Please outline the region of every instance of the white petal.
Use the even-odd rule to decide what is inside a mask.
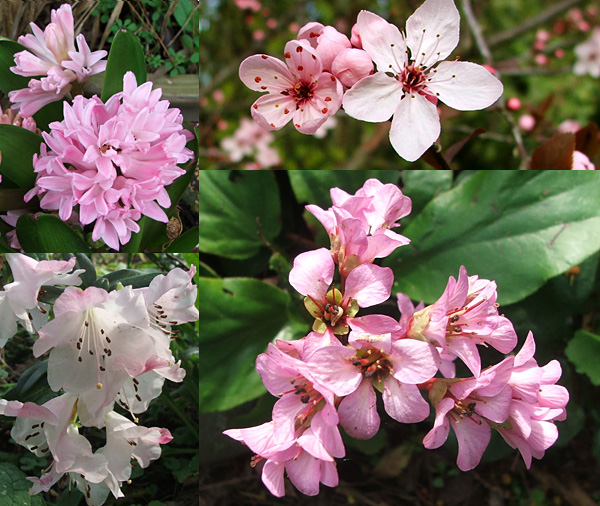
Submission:
[[[444,60],[459,43],[460,15],[452,0],[426,0],[408,19],[406,23],[406,42],[411,51],[411,58],[419,64],[429,67],[437,61]]]
[[[415,161],[436,141],[440,132],[440,123],[436,106],[420,95],[411,95],[407,94],[395,111],[390,132],[390,141],[397,153],[403,158],[409,161]]]
[[[363,47],[375,62],[379,72],[393,71],[396,75],[405,67],[407,62],[406,45],[404,38],[398,28],[377,15],[368,11],[363,10],[358,14],[357,23]]]
[[[288,67],[279,59],[266,55],[254,55],[245,59],[240,65],[239,72],[239,76],[243,83],[250,89],[263,92],[282,91],[293,87],[295,81]]]
[[[387,121],[391,116],[398,106],[403,95],[402,86],[396,79],[392,78],[381,72],[378,72],[361,80],[345,93],[343,101],[344,109],[349,116],[363,121],[374,122],[380,122]]]
[[[483,109],[493,104],[501,95],[503,91],[503,86],[501,82],[482,66],[469,62],[441,62],[430,74],[431,80],[428,84],[428,89],[434,93],[440,100],[450,107],[459,110],[476,110]]]

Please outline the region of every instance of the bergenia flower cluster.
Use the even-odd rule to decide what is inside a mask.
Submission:
[[[88,99],[80,95],[74,98],[72,105],[64,103],[64,121],[50,123],[50,133],[42,132],[46,144],[42,144],[41,155],[34,155],[34,167],[37,177],[35,187],[25,195],[26,202],[38,194],[41,207],[46,210],[56,210],[63,221],[70,220],[74,209],[78,209],[79,223],[83,226],[93,223],[92,240],[101,239],[115,251],[130,240],[131,233],[139,231],[138,220],[144,215],[161,222],[168,222],[167,216],[161,207],[169,207],[172,203],[165,188],[186,171],[177,166],[194,158],[193,152],[185,146],[194,135],[182,126],[183,117],[178,108],[170,108],[168,100],[161,100],[162,89],[153,90],[151,81],[138,86],[133,72],[126,72],[123,81],[123,92],[116,93],[105,104],[96,96]]]
[[[11,433],[13,439],[39,457],[50,456],[50,464],[40,477],[31,477],[33,494],[48,490],[64,476],[84,494],[88,505],[102,505],[111,492],[116,498],[124,496],[120,486],[131,478],[132,460],[144,468],[161,455],[161,446],[173,438],[166,428],[140,426],[136,415],[144,412],[152,399],[160,395],[165,379],[181,382],[186,373],[174,359],[169,346],[173,337],[172,326],[198,320],[198,311],[194,305],[197,291],[191,282],[195,269],[186,272],[177,268],[164,275],[157,275],[147,288],[134,289],[130,286],[108,292],[98,287],[79,289],[81,269],[71,272],[77,261],[38,261],[20,254],[7,254],[6,259],[11,268],[14,281],[4,286],[0,294],[0,343],[2,347],[16,331],[16,323],[20,322],[28,331],[39,335],[33,346],[34,356],[39,357],[49,352],[47,376],[51,389],[60,394],[41,405],[25,402],[0,400],[0,414],[17,418]],[[68,285],[53,304],[53,320],[48,321],[49,305],[39,302],[47,286]],[[106,430],[106,444],[94,451],[86,436],[88,426]],[[130,415],[130,419],[114,410],[116,404]]]
[[[60,100],[68,94],[76,82],[80,86],[89,80],[90,76],[104,71],[107,63],[103,58],[108,54],[104,50],[92,52],[82,34],[75,39],[73,13],[69,4],[63,4],[60,8],[51,11],[51,22],[43,31],[34,23],[30,23],[33,34],[18,37],[18,42],[30,50],[15,53],[16,66],[11,68],[12,72],[21,76],[32,77],[44,76],[39,79],[30,79],[27,88],[8,92],[14,109],[18,109],[22,117],[31,116],[47,104]]]
[[[407,19],[405,34],[376,14],[363,10],[359,14],[350,39],[333,27],[311,22],[300,29],[296,40],[290,41],[285,46],[285,63],[266,54],[250,56],[240,64],[239,77],[251,90],[267,92],[250,107],[252,116],[260,126],[268,130],[280,129],[291,120],[298,131],[313,135],[322,124],[342,107],[349,116],[366,122],[385,122],[393,116],[390,133],[391,144],[400,156],[409,161],[415,161],[436,141],[440,133],[440,122],[437,104],[441,101],[452,108],[464,111],[483,109],[495,103],[504,90],[501,82],[482,66],[470,62],[444,61],[459,43],[460,16],[452,0],[427,0]]]
[[[312,204],[305,207],[321,222],[329,234],[331,247],[301,253],[295,258],[288,282],[303,296],[306,309],[315,318],[311,333],[296,341],[277,341],[255,360],[257,370],[269,392],[279,398],[272,411],[273,420],[257,427],[226,430],[225,434],[246,444],[255,454],[252,465],[263,462],[262,481],[274,496],[284,496],[284,472],[300,491],[311,496],[319,493],[319,485],[336,486],[338,482],[335,460],[346,455],[339,427],[354,438],[368,439],[376,435],[381,424],[376,402],[380,392],[386,413],[401,424],[425,421],[434,407],[435,421],[423,441],[425,448],[437,448],[444,443],[452,426],[459,442],[457,465],[464,472],[477,466],[489,442],[492,429],[498,432],[510,446],[519,450],[528,468],[533,457],[540,459],[559,436],[554,421],[566,418],[567,390],[556,384],[562,372],[556,359],[541,368],[534,359],[535,343],[530,332],[521,350],[490,367],[482,368],[479,347],[488,345],[507,355],[517,346],[517,336],[511,322],[498,312],[496,283],[468,273],[462,266],[457,279],[451,276],[442,295],[433,305],[416,305],[404,294],[397,294],[400,319],[375,312],[372,307],[389,299],[393,282],[393,270],[373,264],[410,240],[390,229],[400,226],[400,219],[410,213],[412,201],[395,186],[370,179],[353,196],[338,188],[331,189],[332,207],[326,210]],[[463,362],[473,376],[456,378],[456,359]],[[360,309],[369,307],[369,314],[361,316]]]

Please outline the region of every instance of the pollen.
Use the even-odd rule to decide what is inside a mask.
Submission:
[[[97,383],[96,387],[98,390],[102,389],[103,386],[102,383],[98,382],[100,383]]]

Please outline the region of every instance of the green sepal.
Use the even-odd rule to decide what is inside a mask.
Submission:
[[[374,388],[380,392],[382,395],[384,392],[385,386],[385,382],[383,381],[377,381],[378,378],[376,377],[375,379],[371,381],[372,384]]]
[[[341,292],[336,288],[331,289],[327,294],[327,300],[332,304],[336,305],[340,305],[343,297]]]
[[[347,309],[346,308],[345,314],[347,317],[351,317],[351,318],[355,316],[359,310],[359,308],[358,303],[354,300],[352,299]]]
[[[448,382],[441,380],[436,380],[429,391],[429,399],[434,406],[444,398],[446,394],[448,387]]]
[[[412,317],[412,323],[408,337],[419,340],[425,341],[427,340],[424,334],[425,329],[429,323],[430,319],[429,314],[428,315],[430,306],[429,306],[419,311],[414,313]]]
[[[334,327],[333,332],[335,335],[345,335],[349,333],[349,327],[347,324],[343,323],[339,323]]]
[[[322,309],[310,299],[307,295],[304,299],[304,304],[307,310],[314,318],[318,319],[322,317],[323,315]]]
[[[318,318],[314,321],[312,328],[313,331],[319,333],[325,333],[328,327],[326,323],[322,320]]]

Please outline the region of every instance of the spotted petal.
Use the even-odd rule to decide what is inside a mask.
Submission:
[[[239,76],[243,83],[249,88],[255,91],[266,92],[280,92],[293,87],[295,80],[285,63],[278,59],[267,55],[254,55],[247,58],[241,63],[239,70]]]

